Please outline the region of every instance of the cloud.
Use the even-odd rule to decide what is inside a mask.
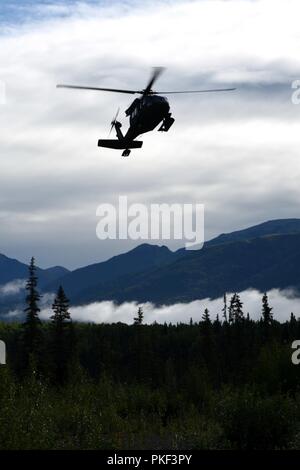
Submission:
[[[118,195],[126,195],[133,202],[205,203],[206,238],[269,219],[298,216],[300,195],[299,180],[300,175],[298,122],[300,107],[291,103],[291,81],[300,77],[300,61],[298,47],[299,1],[291,0],[288,8],[279,0],[240,1],[236,0],[196,1],[159,1],[154,3],[124,2],[50,2],[46,9],[44,2],[17,2],[31,13],[21,25],[11,22],[0,37],[1,80],[6,83],[6,104],[1,106],[0,123],[1,244],[3,252],[24,261],[33,253],[41,266],[60,264],[75,267],[106,258],[137,245],[134,241],[100,242],[96,237],[96,209],[100,203],[116,203]],[[55,89],[57,82],[130,88],[142,88],[147,81],[152,65],[166,65],[168,69],[157,84],[161,90],[233,85],[239,87],[235,93],[169,97],[176,122],[168,134],[154,133],[145,136],[143,150],[135,151],[129,159],[121,159],[119,152],[97,148],[97,138],[107,136],[110,121],[119,105],[122,111],[131,103],[127,96]],[[176,249],[183,244],[179,242],[170,246]]]
[[[218,313],[221,320],[223,302],[223,298],[213,299],[206,298],[188,303],[180,303],[166,306],[156,307],[150,303],[138,304],[135,302],[127,302],[117,305],[110,301],[106,301],[75,307],[70,309],[73,320],[80,322],[103,323],[111,323],[122,322],[131,324],[136,313],[139,305],[143,306],[145,323],[150,324],[154,322],[161,323],[175,323],[179,322],[188,323],[192,317],[194,322],[200,321],[205,308],[209,308],[211,318],[215,318]],[[283,322],[289,319],[291,311],[300,318],[300,300],[292,290],[283,290],[273,289],[268,292],[270,306],[273,307],[274,318],[278,321]],[[260,318],[261,314],[261,305],[262,293],[256,290],[250,289],[239,293],[243,302],[243,310],[246,315],[249,311],[250,317],[256,320]],[[52,313],[49,308],[43,308],[40,316],[45,320],[49,318]],[[227,298],[230,299],[230,293]]]
[[[26,280],[22,279],[17,279],[13,281],[12,281],[0,286],[0,297],[3,296],[9,296],[18,294],[22,291],[24,290],[26,284]]]

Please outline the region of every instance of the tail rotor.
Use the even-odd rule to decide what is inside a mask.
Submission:
[[[119,115],[120,108],[118,108],[115,116],[111,122],[111,126],[108,136],[109,137],[112,131],[116,124],[118,115]]]

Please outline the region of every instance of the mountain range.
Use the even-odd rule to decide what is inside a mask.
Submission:
[[[113,300],[118,303],[135,300],[141,302],[150,301],[156,304],[169,304],[177,302],[186,302],[207,297],[219,297],[225,292],[237,292],[249,288],[255,288],[261,291],[277,288],[281,289],[291,287],[300,291],[300,225],[300,219],[281,219],[267,222],[241,230],[221,235],[205,243],[201,250],[189,250],[181,249],[173,252],[164,246],[143,244],[126,253],[115,256],[106,261],[97,263],[71,271],[59,266],[47,269],[38,269],[39,285],[42,292],[55,292],[61,284],[72,304],[76,305],[105,300]],[[0,282],[2,286],[15,280],[26,279],[28,272],[28,266],[0,254]],[[0,295],[0,309],[8,310],[16,301],[16,296]]]
[[[13,281],[17,279],[27,279],[28,275],[28,265],[17,260],[8,257],[0,253],[0,285],[6,284]],[[39,279],[40,286],[44,286],[54,280],[62,277],[67,274],[70,270],[60,266],[56,266],[46,269],[37,268],[37,275]]]

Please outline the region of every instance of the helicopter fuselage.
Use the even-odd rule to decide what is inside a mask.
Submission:
[[[125,113],[130,118],[130,126],[124,138],[127,140],[132,140],[139,135],[153,130],[160,123],[165,119],[167,119],[170,115],[170,107],[167,99],[164,97],[156,95],[149,95],[135,99]]]
[[[129,128],[124,136],[121,130],[122,124],[115,119],[112,124],[115,128],[118,140],[116,141],[102,139],[98,141],[98,145],[104,147],[125,149],[121,156],[128,156],[131,148],[139,148],[143,145],[141,141],[135,141],[136,137],[144,133],[151,131],[161,123],[161,127],[157,130],[167,132],[174,122],[176,120],[171,116],[169,102],[165,97],[150,93],[134,100],[125,112],[126,116],[129,116]]]

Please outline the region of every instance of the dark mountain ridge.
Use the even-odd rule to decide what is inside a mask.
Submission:
[[[254,288],[263,291],[275,288],[283,289],[288,288],[300,289],[300,234],[293,234],[289,235],[276,235],[260,237],[250,240],[243,240],[207,247],[202,250],[187,253],[187,255],[166,266],[143,273],[138,276],[125,277],[115,282],[106,283],[96,292],[91,290],[89,295],[82,298],[83,303],[90,302],[92,298],[99,301],[104,300],[113,300],[120,302],[135,300],[141,302],[150,301],[156,304],[169,304],[179,302],[186,302],[207,297],[215,298],[221,296],[226,292],[238,292],[250,288]]]
[[[234,241],[251,239],[260,237],[268,235],[280,235],[296,233],[300,233],[300,219],[294,218],[288,219],[282,219],[270,220],[259,224],[254,226],[228,233],[224,233],[207,242],[206,241],[206,245],[216,245],[220,244]]]
[[[8,257],[3,254],[0,254],[0,285],[6,284],[14,281],[17,279],[27,279],[28,275],[28,265],[17,260]],[[39,282],[41,286],[44,286],[50,282],[58,278],[61,278],[69,272],[69,270],[60,266],[56,266],[45,269],[37,268],[37,274],[39,278]]]
[[[59,285],[63,286],[73,305],[105,300],[112,300],[116,302],[131,301],[150,301],[157,304],[181,302],[185,302],[206,297],[219,297],[225,292],[239,291],[249,288],[255,288],[262,291],[274,288],[284,289],[290,287],[300,291],[300,225],[300,219],[294,218],[268,221],[245,229],[221,235],[205,243],[203,249],[189,251],[182,249],[172,252],[165,246],[142,244],[130,251],[113,257],[106,261],[94,264],[71,271],[61,267],[55,267],[44,270],[38,268],[39,286],[43,292],[55,292]],[[2,285],[17,279],[27,279],[28,267],[24,264],[0,254],[0,284]],[[6,299],[1,298],[0,303],[1,308],[5,305]]]
[[[78,304],[104,300],[113,300],[117,302],[132,300],[160,303],[170,303],[178,301],[188,301],[209,296],[214,297],[221,295],[226,291],[233,291],[253,287],[264,290],[275,287],[281,288],[292,287],[297,288],[300,283],[295,259],[300,241],[300,219],[281,219],[268,221],[258,225],[219,236],[205,243],[203,249],[188,251],[184,249],[172,252],[165,247],[143,244],[127,253],[114,257],[107,261],[73,271],[58,281],[63,284],[73,303]]]

